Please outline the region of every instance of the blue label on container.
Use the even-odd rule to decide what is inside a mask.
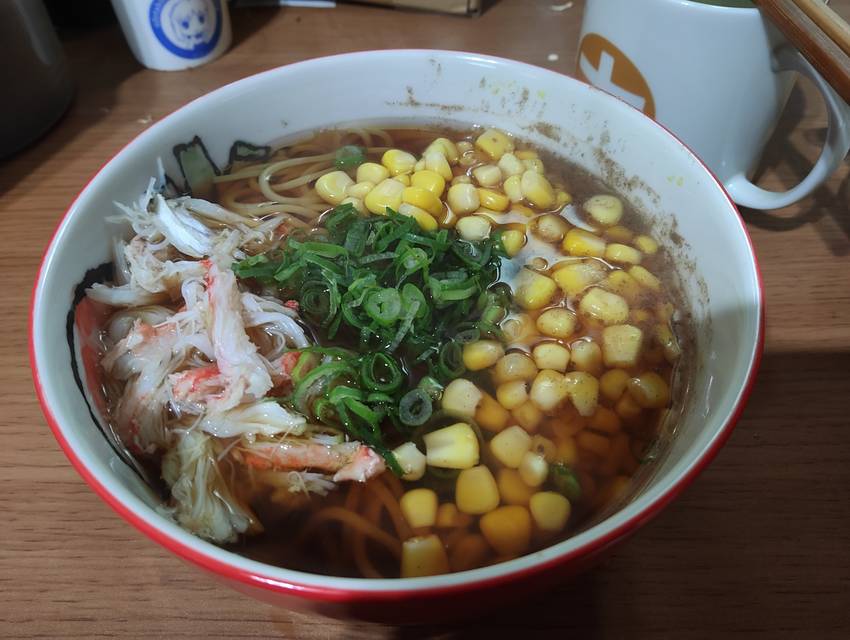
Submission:
[[[194,59],[205,57],[217,46],[220,37],[222,26],[221,0],[153,0],[150,5],[149,20],[153,31],[160,43],[170,52],[180,57]]]

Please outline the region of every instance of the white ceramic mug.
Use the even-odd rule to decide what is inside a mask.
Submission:
[[[586,0],[577,65],[577,76],[623,99],[668,127],[698,154],[715,173],[738,204],[758,209],[775,209],[789,205],[808,195],[838,167],[850,147],[850,109],[803,57],[762,16],[759,10],[747,2],[674,0]],[[829,119],[828,132],[821,155],[810,173],[797,186],[780,193],[759,188],[750,181],[765,145],[775,127],[794,82],[797,72],[811,79],[825,100]]]
[[[223,0],[112,0],[113,7],[129,45],[135,57],[148,68],[167,71],[180,70],[201,65],[211,61],[223,54],[230,46],[232,36],[227,1]]]

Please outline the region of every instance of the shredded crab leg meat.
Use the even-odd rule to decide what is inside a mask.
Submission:
[[[296,311],[275,298],[242,291],[230,267],[234,260],[278,244],[287,216],[277,215],[253,219],[206,200],[190,197],[168,198],[156,190],[165,186],[163,170],[158,180],[153,178],[137,202],[117,205],[123,216],[113,219],[129,224],[135,234],[128,240],[116,239],[113,245],[114,284],[94,284],[86,293],[93,300],[117,308],[103,329],[105,351],[100,364],[121,391],[110,410],[117,432],[131,451],[137,455],[162,454],[162,475],[171,490],[171,499],[160,511],[197,535],[217,543],[233,542],[241,535],[263,530],[244,498],[240,479],[253,478],[278,492],[327,494],[341,481],[363,482],[385,471],[384,460],[369,447],[308,424],[304,416],[266,397],[288,386],[301,349],[311,345]]]

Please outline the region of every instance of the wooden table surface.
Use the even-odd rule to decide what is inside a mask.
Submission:
[[[134,61],[116,25],[63,36],[79,89],[67,116],[37,144],[0,165],[0,333],[0,514],[0,638],[198,637],[385,638],[462,637],[524,635],[593,638],[803,637],[850,638],[850,251],[850,168],[847,161],[829,182],[799,204],[773,214],[743,211],[763,269],[767,303],[767,349],[752,399],[728,445],[682,497],[596,569],[540,599],[491,616],[473,626],[400,629],[317,619],[258,604],[202,576],[138,533],[103,504],[72,469],[46,426],[34,395],[27,359],[27,316],[31,287],[42,251],[68,205],[90,176],[132,137],[185,102],[240,77],[306,58],[355,50],[404,47],[461,49],[505,56],[572,73],[583,2],[561,13],[550,9],[555,0],[501,0],[481,18],[471,19],[348,5],[332,9],[242,9],[233,11],[234,46],[222,59],[196,70],[168,74],[144,70]],[[760,184],[780,190],[796,184],[816,159],[825,130],[824,109],[810,86],[795,88],[782,122],[765,155]],[[833,0],[831,6],[850,18],[850,0]]]

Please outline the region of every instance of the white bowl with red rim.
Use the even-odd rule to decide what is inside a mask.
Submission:
[[[93,489],[126,520],[170,551],[241,591],[274,604],[329,614],[395,622],[432,621],[468,614],[542,589],[586,567],[658,513],[706,466],[729,436],[751,389],[763,346],[763,293],[753,248],[734,204],[706,167],[668,131],[622,101],[567,76],[513,61],[455,51],[398,50],[356,53],[306,61],[245,78],[187,104],[131,141],[93,177],[67,211],[46,251],[34,289],[31,314],[31,361],[36,388],[48,423],[71,462]],[[671,443],[620,509],[563,542],[509,562],[465,572],[425,578],[375,580],[343,578],[298,572],[253,561],[197,538],[156,512],[156,500],[111,448],[89,413],[99,411],[90,391],[82,394],[70,362],[85,349],[86,319],[71,315],[76,290],[88,270],[108,261],[115,227],[104,220],[115,213],[113,202],[132,201],[145,189],[161,158],[169,175],[180,175],[171,149],[199,135],[217,165],[225,166],[230,145],[237,139],[261,143],[294,138],[317,129],[361,123],[398,124],[494,125],[560,155],[602,179],[653,218],[654,233],[674,256],[677,274],[695,326],[694,366],[685,396],[675,400],[685,404]],[[87,390],[95,373],[83,365],[76,374]]]

